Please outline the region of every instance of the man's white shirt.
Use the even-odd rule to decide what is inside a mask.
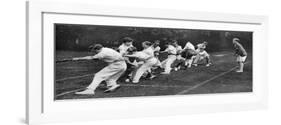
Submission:
[[[201,43],[197,45],[198,49],[205,49],[206,47],[206,45],[202,43]]]
[[[182,50],[182,46],[178,45],[176,48],[177,54],[179,54]]]
[[[133,55],[141,61],[145,61],[149,58],[152,57],[146,53],[142,51],[140,51],[133,54]]]
[[[154,51],[152,47],[149,47],[141,51],[148,55],[152,57],[154,57]]]
[[[124,59],[121,54],[114,50],[113,49],[104,47],[105,48],[102,48],[100,52],[92,57],[95,58],[96,58],[108,63],[112,63],[117,61],[124,60]]]
[[[177,53],[177,49],[173,46],[172,45],[168,45],[168,46],[165,51],[169,53],[167,54],[175,54],[176,55]]]
[[[159,52],[161,48],[158,46],[154,48],[154,52]]]
[[[119,49],[119,53],[123,56],[127,53],[128,48],[133,47],[133,45],[129,46],[124,45],[126,44],[121,44],[118,49]]]
[[[195,50],[195,48],[193,44],[189,42],[187,42],[184,48],[184,49],[188,49]]]

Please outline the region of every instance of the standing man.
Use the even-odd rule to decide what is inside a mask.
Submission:
[[[244,64],[245,61],[247,57],[247,53],[244,48],[239,42],[240,42],[240,39],[238,38],[233,38],[233,40],[232,40],[235,50],[235,52],[236,60],[239,66],[239,69],[235,72],[243,72]]]
[[[119,79],[119,78],[125,71],[127,67],[123,57],[122,58],[121,54],[114,50],[113,49],[104,47],[100,44],[97,44],[89,47],[90,51],[96,53],[96,55],[92,56],[81,57],[73,58],[73,60],[101,60],[109,64],[97,73],[95,75],[92,82],[84,91],[80,92],[76,92],[75,94],[85,94],[94,95],[96,89],[102,81],[106,81],[106,82],[108,89],[103,92],[110,92],[115,90],[121,86],[115,82]]]

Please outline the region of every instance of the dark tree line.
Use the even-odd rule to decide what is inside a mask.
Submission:
[[[179,29],[157,28],[133,27],[109,26],[85,25],[59,24],[55,24],[55,34],[56,50],[82,51],[86,51],[89,45],[97,43],[100,43],[108,47],[118,47],[122,43],[121,40],[124,37],[130,37],[135,40],[134,44],[137,48],[141,48],[141,42],[148,41],[161,40],[161,48],[165,48],[164,45],[169,41],[174,39],[178,41],[180,45],[184,46],[187,41],[189,41],[195,45],[204,41],[208,41],[208,51],[219,51],[228,50],[232,49],[232,37],[239,37],[242,43],[247,50],[252,51],[252,32],[225,31],[205,30]]]

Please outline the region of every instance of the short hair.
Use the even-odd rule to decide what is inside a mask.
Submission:
[[[144,41],[143,43],[148,46],[151,46],[153,44],[149,41]]]
[[[93,45],[92,45],[88,47],[89,51],[98,50],[99,50],[104,47],[100,44],[95,44]]]
[[[206,45],[209,43],[205,41],[202,43]]]
[[[155,47],[160,45],[160,40],[155,40],[153,43],[154,48]]]
[[[179,42],[177,40],[174,40],[170,41],[174,44]]]
[[[158,43],[159,45],[160,41],[161,40],[155,40],[154,43]]]
[[[128,37],[124,37],[122,40],[123,43],[132,42],[134,41],[132,38]]]
[[[135,47],[129,47],[127,50],[127,52],[132,53],[132,52],[136,52],[137,50],[137,48]]]
[[[236,37],[232,39],[235,41],[238,42],[240,41],[240,39]]]

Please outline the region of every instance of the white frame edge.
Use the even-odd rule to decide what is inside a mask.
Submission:
[[[33,124],[58,121],[57,119],[47,115],[42,115],[42,108],[43,106],[40,100],[42,100],[42,96],[37,96],[43,93],[41,90],[43,90],[42,79],[42,63],[40,54],[33,54],[36,53],[41,53],[43,48],[41,43],[42,39],[36,38],[32,36],[42,36],[42,31],[41,27],[42,23],[42,13],[61,13],[66,14],[73,13],[87,15],[98,15],[105,16],[107,15],[120,17],[141,18],[156,19],[177,20],[181,20],[211,22],[237,23],[246,24],[258,24],[261,26],[264,37],[262,37],[263,41],[267,41],[267,32],[268,18],[265,16],[243,15],[237,14],[210,13],[206,12],[186,12],[175,10],[165,10],[145,8],[146,12],[140,11],[144,8],[115,7],[113,6],[104,6],[83,4],[79,4],[44,2],[37,2],[33,1],[26,3],[26,71],[26,99],[27,97],[26,106],[26,122],[29,124]],[[241,104],[239,108],[234,103],[233,107],[235,108],[227,111],[243,110],[267,108],[267,85],[264,85],[264,92],[260,99],[258,103],[252,104]],[[215,112],[219,111],[218,109],[210,110],[208,111],[192,111],[189,113],[194,113]],[[267,44],[262,48],[266,50],[264,55],[267,55]],[[267,73],[267,68],[266,66],[262,68],[266,75]],[[264,76],[264,82],[267,83],[267,76]],[[61,122],[62,121],[67,121],[67,118],[62,118]],[[130,116],[121,116],[120,118],[126,118]],[[87,118],[79,120],[90,120],[88,116]],[[221,111],[225,111],[225,109],[221,109]],[[40,77],[37,76],[41,73]],[[102,117],[97,119],[103,119]],[[265,64],[267,64],[265,59]]]

